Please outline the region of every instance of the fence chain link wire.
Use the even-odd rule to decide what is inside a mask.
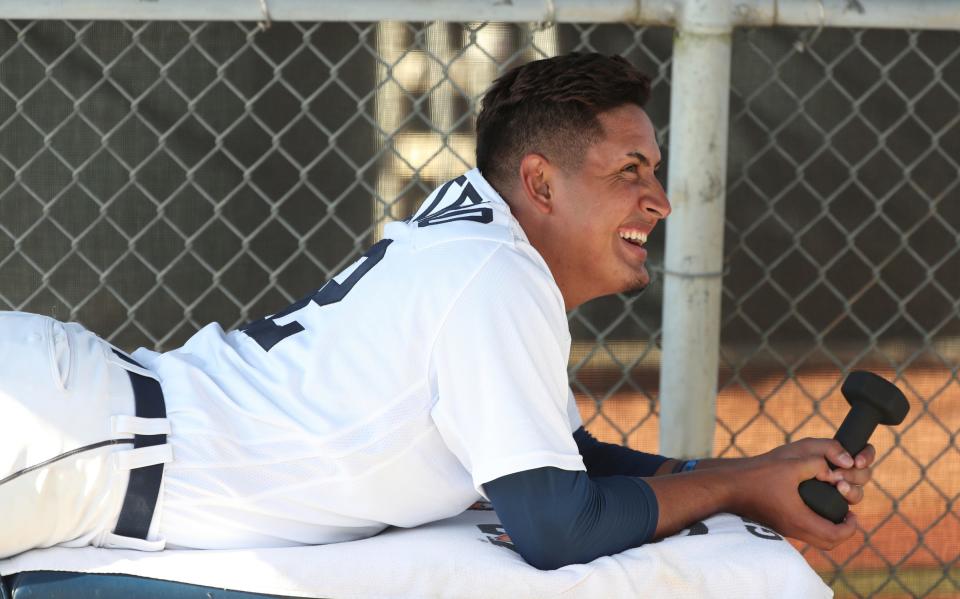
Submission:
[[[482,92],[499,73],[522,61],[574,50],[622,54],[654,78],[649,108],[667,158],[672,31],[612,24],[514,26],[500,23],[270,23],[165,23],[37,21],[0,23],[0,305],[79,321],[122,347],[175,348],[208,321],[230,328],[278,309],[333,275],[380,235],[386,221],[405,217],[434,186],[472,166],[474,119]],[[858,538],[829,553],[801,548],[841,596],[948,596],[960,593],[958,497],[960,490],[957,432],[960,428],[960,165],[960,38],[956,33],[777,29],[737,31],[734,40],[720,384],[715,454],[727,456],[752,455],[806,435],[831,436],[845,412],[838,390],[845,372],[867,367],[898,381],[913,405],[908,421],[894,431],[877,431],[878,466],[860,514]],[[571,382],[588,427],[601,438],[656,451],[657,413],[663,228],[648,242],[654,281],[645,293],[600,299],[571,313]]]
[[[903,426],[876,432],[877,468],[859,513],[861,531],[856,540],[828,553],[805,549],[809,561],[824,571],[838,593],[856,596],[955,596],[960,588],[958,532],[960,393],[958,378],[960,318],[960,145],[960,49],[956,33],[823,30],[812,41],[808,31],[785,32],[776,30],[738,31],[734,46],[731,106],[731,161],[728,179],[729,210],[725,248],[729,274],[725,280],[717,448],[721,455],[744,455],[759,452],[758,439],[775,436],[785,440],[831,435],[847,411],[837,394],[843,375],[856,368],[873,369],[898,383],[913,405]]]

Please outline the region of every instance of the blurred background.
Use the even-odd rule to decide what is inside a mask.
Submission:
[[[431,189],[474,166],[474,120],[483,91],[499,73],[522,62],[575,50],[624,55],[655,81],[648,111],[657,127],[668,168],[673,29],[622,25],[463,23],[272,23],[152,22],[0,21],[0,309],[26,310],[80,322],[123,348],[172,349],[211,320],[229,329],[278,310],[319,286],[380,237],[384,223],[408,216]],[[805,436],[832,436],[848,409],[838,389],[850,369],[867,368],[898,382],[913,408],[903,425],[875,433],[879,464],[859,513],[859,536],[828,553],[796,544],[840,597],[960,597],[960,446],[960,32],[783,28],[737,29],[733,39],[720,359],[714,456],[754,455]],[[648,243],[654,282],[644,293],[596,300],[569,314],[574,339],[569,376],[586,424],[601,439],[655,452],[658,448],[658,379],[661,347],[663,227]]]

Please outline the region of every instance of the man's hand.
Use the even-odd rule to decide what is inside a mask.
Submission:
[[[770,525],[782,533],[806,542],[821,549],[831,549],[854,534],[856,530],[856,517],[851,511],[842,523],[836,525],[816,514],[805,505],[796,490],[800,482],[813,478],[836,485],[838,490],[850,505],[858,503],[864,498],[863,486],[871,479],[871,467],[875,458],[875,448],[870,444],[854,458],[850,456],[836,440],[808,438],[779,447],[754,459],[760,467],[749,476],[756,476],[757,488],[764,490],[745,503],[745,515]],[[828,462],[838,466],[834,471],[830,468]],[[787,478],[781,482],[781,474]]]
[[[740,480],[745,487],[734,499],[732,511],[769,526],[785,535],[798,539],[821,549],[832,549],[852,536],[856,530],[856,516],[850,511],[843,522],[835,524],[812,511],[799,496],[798,487],[801,482],[813,478],[835,484],[842,479],[842,474],[829,468],[822,453],[811,454],[803,451],[810,448],[785,446],[784,451],[765,454],[739,464],[736,472],[728,472],[730,476]]]
[[[868,444],[855,458],[851,457],[836,440],[807,438],[796,442],[784,445],[758,457],[760,459],[803,458],[813,456],[822,457],[839,468],[832,470],[826,478],[816,477],[820,480],[836,485],[837,489],[850,505],[854,505],[862,501],[864,494],[863,488],[872,478],[872,467],[876,453],[874,446]]]
[[[693,521],[723,511],[736,513],[768,525],[782,533],[822,549],[831,549],[852,536],[856,530],[856,517],[851,511],[842,523],[834,524],[813,512],[799,496],[798,485],[812,477],[835,485],[850,504],[859,503],[863,497],[863,487],[870,479],[876,449],[868,445],[856,458],[851,458],[837,441],[828,439],[805,439],[776,448],[765,454],[751,458],[702,460],[695,471],[677,475],[657,476],[646,479],[657,496],[661,508],[656,537],[672,534]],[[840,467],[835,470],[830,469],[828,461]]]

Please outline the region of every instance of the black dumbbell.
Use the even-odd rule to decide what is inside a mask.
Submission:
[[[873,373],[865,371],[853,371],[847,376],[840,390],[852,407],[834,437],[853,458],[865,448],[870,437],[878,424],[897,425],[903,421],[909,409],[909,405],[903,393],[892,383]],[[833,484],[815,479],[810,479],[799,484],[799,492],[806,505],[819,515],[835,523],[842,523],[848,511],[848,504]],[[831,470],[838,467],[830,463]]]

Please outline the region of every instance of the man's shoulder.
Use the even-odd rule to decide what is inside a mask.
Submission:
[[[442,280],[450,283],[459,280],[463,285],[481,271],[497,270],[505,280],[517,277],[552,278],[548,268],[539,255],[525,240],[516,238],[509,228],[468,223],[449,223],[433,228],[418,228],[413,223],[394,223],[384,231],[386,236],[394,240],[398,249],[402,248],[410,264],[429,272],[431,279],[438,283]],[[402,231],[392,225],[402,225]]]
[[[411,263],[427,271],[437,287],[447,286],[461,288],[482,272],[496,271],[508,294],[519,280],[521,289],[530,282],[555,287],[549,268],[531,244],[507,204],[476,169],[442,184],[429,195],[413,215],[404,221],[386,225],[384,236],[394,240],[398,248],[402,247]]]
[[[445,275],[440,276],[439,286],[457,290],[454,295],[461,302],[488,305],[499,305],[505,302],[518,310],[521,306],[536,305],[538,310],[545,310],[550,306],[556,306],[558,315],[564,313],[562,296],[546,263],[529,243],[519,241],[508,243],[477,239],[471,239],[431,246],[420,253],[431,263],[443,263]]]

